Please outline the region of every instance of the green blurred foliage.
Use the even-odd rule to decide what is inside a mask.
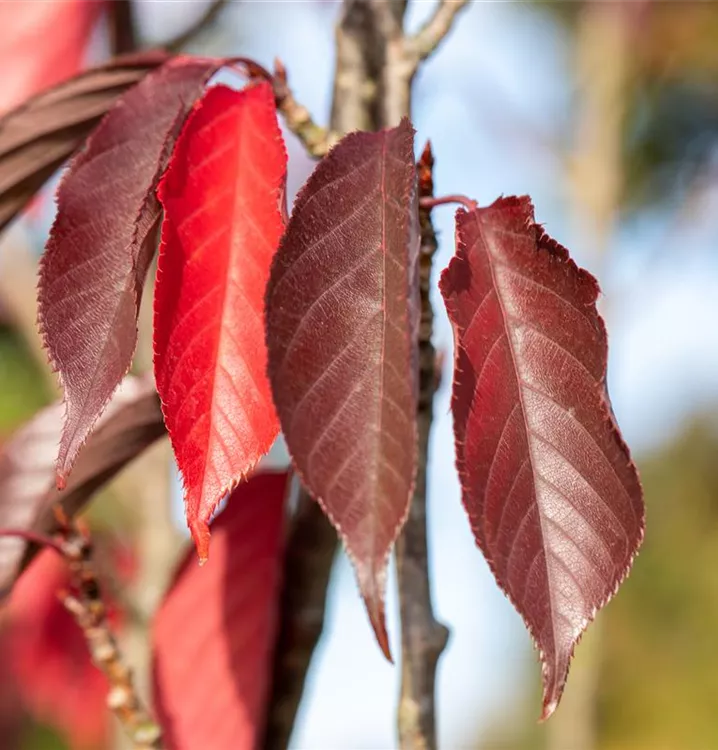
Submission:
[[[67,750],[67,746],[57,734],[52,729],[36,724],[30,724],[24,735],[22,743],[22,750]]]
[[[718,425],[706,419],[693,424],[673,445],[640,463],[646,495],[648,532],[633,571],[617,598],[605,611],[598,702],[599,749],[606,750],[708,750],[718,747]]]
[[[684,199],[693,181],[707,169],[718,169],[718,14],[718,3],[684,2],[652,2],[647,10],[645,27],[637,31],[631,96],[628,100],[624,134],[624,212],[653,203]]]
[[[644,0],[643,8],[634,19],[627,12],[627,23],[634,24],[630,78],[630,92],[626,105],[623,140],[624,178],[621,212],[628,214],[654,204],[682,201],[694,180],[708,167],[718,168],[718,7],[718,3],[698,0]],[[573,37],[588,1],[562,2],[555,0],[535,0],[535,4]],[[616,0],[605,0],[606,12],[616,10]],[[626,9],[640,0],[625,0]]]
[[[47,403],[48,395],[44,384],[43,377],[19,336],[8,327],[0,327],[0,441],[24,421],[30,417],[40,408]]]

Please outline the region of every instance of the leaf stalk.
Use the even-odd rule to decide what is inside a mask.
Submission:
[[[432,196],[420,196],[419,201],[420,209],[428,211],[438,206],[455,204],[457,203],[461,205],[468,211],[475,210],[478,206],[477,202],[465,196],[457,194],[453,194],[436,198]]]

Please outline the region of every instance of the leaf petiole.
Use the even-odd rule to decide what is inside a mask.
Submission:
[[[468,211],[472,211],[478,208],[477,202],[465,196],[456,194],[439,197],[423,197],[419,198],[419,206],[423,209],[431,209],[438,206],[457,203],[461,205]]]
[[[65,550],[61,543],[54,539],[48,536],[30,531],[21,529],[5,528],[0,528],[0,538],[20,538],[27,542],[36,544],[54,549],[60,555],[65,556]]]

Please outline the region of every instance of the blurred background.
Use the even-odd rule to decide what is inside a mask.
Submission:
[[[647,501],[647,536],[632,574],[578,647],[563,703],[552,720],[540,726],[540,668],[521,620],[497,588],[471,536],[460,503],[449,412],[450,364],[438,395],[431,447],[429,512],[433,594],[438,617],[452,629],[451,641],[438,667],[439,746],[448,750],[710,750],[718,748],[718,2],[575,2],[473,2],[415,80],[414,115],[419,147],[429,137],[434,147],[436,194],[464,193],[485,205],[502,194],[531,194],[539,222],[600,280],[610,345],[609,387],[618,421],[640,469]],[[373,639],[348,562],[342,554],[331,585],[327,629],[314,661],[292,747],[310,750],[376,750],[393,747],[399,670],[385,662]],[[0,748],[116,748],[112,725],[88,726],[93,697],[103,689],[78,660],[62,665],[72,628],[35,633],[36,645],[25,654],[0,634]],[[295,94],[321,124],[329,120],[333,68],[333,29],[340,7],[337,2],[238,0],[225,3],[216,18],[185,47],[190,52],[251,56],[269,67],[276,55],[285,62]],[[0,442],[57,393],[35,335],[34,269],[52,219],[54,183],[0,239]],[[110,50],[106,4],[73,0],[0,0],[0,111],[85,66],[106,59]],[[141,581],[135,601],[149,608],[164,586],[153,572],[172,554],[183,531],[181,501],[166,446],[160,446],[117,480],[89,510],[93,525],[125,562],[109,588],[117,594]],[[204,0],[141,0],[133,5],[144,44],[159,45],[192,25],[207,10]],[[24,586],[18,610],[29,618],[52,599],[49,572]],[[453,254],[452,209],[434,211],[440,237],[436,275]],[[289,135],[291,193],[301,185],[312,165]],[[451,363],[451,330],[436,292],[436,345]],[[406,19],[411,32],[432,12],[432,0],[412,0]],[[393,651],[398,652],[398,612],[391,579],[389,613]],[[142,646],[128,626],[124,645],[142,663]],[[155,476],[141,494],[132,475]],[[166,490],[174,495],[170,514],[159,499]],[[139,353],[138,368],[149,365],[146,348]]]

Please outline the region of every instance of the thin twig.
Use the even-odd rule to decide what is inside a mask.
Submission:
[[[137,45],[137,30],[132,0],[114,0],[109,7],[109,20],[111,39],[111,48],[114,56],[136,51]]]
[[[214,23],[227,3],[227,0],[214,0],[207,5],[203,14],[197,19],[193,25],[178,35],[160,45],[163,48],[171,52],[180,52],[199,35]]]
[[[65,607],[73,616],[84,634],[93,662],[106,676],[110,684],[107,702],[109,708],[115,713],[137,750],[161,749],[161,729],[144,707],[134,687],[132,672],[125,664],[108,621],[106,608],[101,596],[101,589],[92,559],[92,545],[88,535],[60,516],[61,529],[60,540],[63,554],[68,564],[73,592],[60,595]]]
[[[318,504],[304,490],[300,488],[297,509],[294,516],[285,559],[285,576],[281,606],[282,618],[275,652],[273,684],[269,714],[262,747],[266,750],[284,750],[289,744],[312,655],[323,630],[327,588],[337,544],[336,533]]]
[[[316,124],[312,119],[307,108],[298,103],[288,85],[286,68],[280,60],[276,58],[274,75],[272,79],[278,111],[283,115],[286,124],[290,131],[296,135],[302,143],[310,156],[317,158],[322,158],[339,139],[339,136]]]
[[[458,13],[468,4],[468,0],[440,0],[438,5],[433,15],[414,36],[405,39],[405,48],[407,55],[412,59],[414,66],[418,66],[419,63],[427,58],[433,53],[450,30]]]
[[[46,547],[54,550],[64,556],[64,549],[61,543],[55,539],[43,534],[24,529],[6,528],[0,528],[0,538],[12,538],[21,539],[30,544],[36,545],[40,547]]]
[[[429,575],[426,508],[428,453],[429,438],[433,412],[433,399],[437,380],[435,351],[431,340],[434,318],[430,300],[431,269],[437,242],[430,215],[431,207],[420,208],[421,247],[419,275],[421,302],[421,317],[419,335],[419,393],[417,411],[419,438],[419,456],[416,485],[407,522],[396,544],[396,555],[402,630],[402,678],[398,717],[400,747],[404,750],[431,750],[436,747],[434,696],[436,667],[448,639],[448,629],[435,620],[432,606]],[[428,143],[418,165],[420,198],[433,197],[433,157]]]

